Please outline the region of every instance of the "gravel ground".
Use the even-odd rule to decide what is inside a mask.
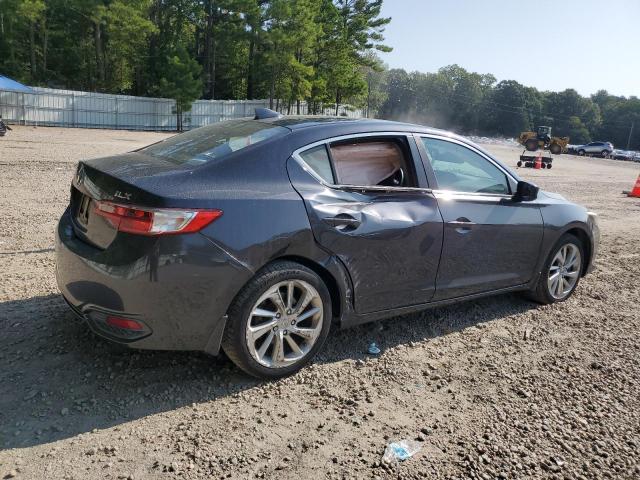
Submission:
[[[583,280],[574,296],[562,304],[541,307],[515,295],[505,295],[331,333],[326,346],[314,365],[287,379],[264,384],[246,377],[227,360],[194,353],[130,351],[100,340],[73,318],[58,294],[54,277],[53,229],[67,202],[76,160],[130,150],[164,137],[157,133],[17,127],[0,141],[0,385],[0,478],[167,478],[555,478],[559,479],[640,478],[640,281],[640,200],[621,196],[622,189],[630,189],[640,170],[637,164],[562,155],[550,171],[519,170],[527,178],[601,214],[602,242],[597,271]],[[414,457],[398,465],[380,464],[385,445],[395,439],[416,439],[422,448]],[[512,166],[521,151],[503,144],[487,147]],[[376,341],[384,353],[375,359],[363,354],[368,341]]]

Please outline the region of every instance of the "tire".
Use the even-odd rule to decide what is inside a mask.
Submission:
[[[538,141],[534,139],[530,139],[525,142],[525,147],[527,151],[537,151],[538,149]]]
[[[546,167],[547,169],[551,169],[552,168],[552,164],[551,163],[547,163]]]
[[[522,167],[523,163],[522,161],[518,161],[517,164],[518,167]]]
[[[602,158],[607,158],[609,156],[609,152],[607,150],[603,150],[601,153]]]
[[[326,339],[330,329],[332,317],[331,297],[325,284],[315,272],[297,263],[289,261],[277,261],[263,268],[237,295],[228,311],[228,318],[222,340],[222,347],[227,356],[241,369],[250,375],[264,379],[271,379],[292,375],[311,361]],[[253,342],[249,337],[249,327],[257,328]],[[258,311],[274,315],[256,315],[251,313]],[[321,309],[314,314],[309,315],[314,309]],[[297,353],[293,348],[294,343],[298,348]],[[305,304],[308,295],[311,300]],[[301,312],[295,312],[299,307]],[[275,301],[270,298],[280,299]]]
[[[583,269],[584,263],[586,260],[582,243],[577,237],[571,234],[565,234],[556,243],[544,265],[536,286],[533,290],[528,293],[529,298],[541,304],[550,304],[567,300],[573,293],[578,286]],[[572,259],[571,254],[577,252],[577,263],[575,263],[565,270],[558,266],[562,261],[560,252],[566,247],[567,249],[566,261]],[[551,278],[552,272],[556,272],[563,282],[569,279],[568,288],[564,288],[564,284],[554,283]],[[566,270],[566,276],[561,273]]]
[[[586,150],[582,150],[582,149],[578,151],[578,155],[580,156],[584,156],[586,152],[584,151]]]
[[[549,149],[551,153],[556,155],[561,154],[562,150],[563,149],[559,146],[561,145],[555,144],[556,143],[550,145]]]

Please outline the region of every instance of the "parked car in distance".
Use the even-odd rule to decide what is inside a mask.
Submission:
[[[633,161],[635,154],[636,156],[636,152],[615,149],[611,154],[611,158],[618,160]]]
[[[577,153],[579,155],[598,155],[604,158],[609,157],[614,150],[614,147],[612,143],[608,142],[593,142],[586,144],[573,146],[573,148]]]
[[[245,372],[265,379],[289,375],[306,365],[320,349],[332,326],[345,327],[499,293],[522,291],[538,302],[548,304],[566,300],[593,266],[600,239],[596,215],[556,194],[541,191],[467,139],[448,132],[415,125],[377,120],[316,117],[282,117],[271,111],[261,111],[254,118],[222,122],[180,134],[131,153],[80,162],[71,186],[70,204],[59,221],[56,237],[56,274],[59,287],[70,308],[100,336],[134,347],[152,349],[195,350],[216,354],[222,349]]]

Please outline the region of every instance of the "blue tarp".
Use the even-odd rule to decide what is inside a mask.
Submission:
[[[20,83],[2,75],[0,75],[0,90],[5,90],[24,93],[34,93],[32,89]]]

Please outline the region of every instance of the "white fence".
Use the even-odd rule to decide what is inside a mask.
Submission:
[[[139,130],[176,130],[176,108],[175,101],[170,99],[141,97],[39,88],[33,87],[34,93],[21,93],[0,90],[0,114],[7,123],[28,125]],[[269,100],[198,100],[193,102],[191,110],[183,113],[183,129],[190,129],[224,120],[253,116],[255,108],[269,108]],[[339,115],[355,118],[363,116],[363,111],[345,106],[339,106]],[[323,109],[322,114],[333,115],[335,111],[335,105]],[[301,114],[307,114],[308,108],[304,101],[301,105]],[[295,105],[291,108],[292,113],[298,111]]]

